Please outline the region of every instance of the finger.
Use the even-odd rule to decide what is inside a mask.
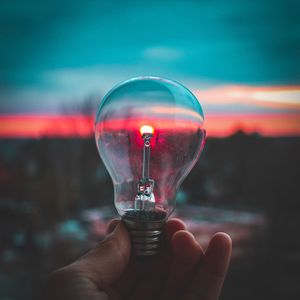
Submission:
[[[176,218],[172,218],[166,222],[166,224],[164,227],[164,231],[165,239],[166,239],[168,243],[170,243],[173,236],[176,232],[182,230],[186,230],[187,228],[185,224],[182,220]]]
[[[229,264],[231,253],[232,244],[231,239],[227,234],[223,233],[217,233],[211,240],[209,245],[205,253],[202,264],[199,265],[199,269],[196,274],[193,281],[189,287],[187,291],[186,298],[188,300],[194,300],[198,299],[205,300],[217,300],[219,297]]]
[[[94,249],[90,251],[85,255],[71,265],[69,267],[79,270],[94,282],[96,283],[99,289],[105,288],[116,281],[121,276],[128,264],[131,250],[129,234],[123,224],[119,220],[114,220],[110,226],[115,226],[115,228],[109,236]]]
[[[92,250],[82,257],[70,265],[56,271],[50,275],[44,290],[44,299],[94,299],[100,296],[99,291],[97,290],[106,290],[109,285],[122,273],[126,266],[130,251],[129,237],[126,229],[118,222],[116,225],[115,229],[104,241],[100,243],[98,247]]]
[[[203,256],[203,251],[201,247],[194,237],[191,233],[187,231],[182,230],[174,233],[172,240],[172,244],[174,255],[173,261],[165,287],[162,294],[164,299],[182,299],[182,293],[187,284],[190,280],[193,275],[196,266],[200,261]]]
[[[112,219],[107,225],[106,233],[108,234],[112,233],[118,224],[119,224],[120,220],[118,219]]]

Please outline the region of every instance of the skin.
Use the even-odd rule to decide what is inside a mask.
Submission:
[[[170,299],[203,300],[215,300],[219,298],[230,260],[232,244],[229,236],[224,233],[218,233],[213,236],[205,252],[190,232],[186,230],[185,224],[180,219],[170,219],[165,226],[165,233],[166,243],[160,254],[150,259],[142,261],[131,256],[130,236],[122,222],[118,220],[112,220],[108,226],[108,233],[106,238],[96,247],[70,265],[58,270],[51,274],[47,281],[43,292],[42,299],[72,299],[77,300],[128,299],[132,300],[141,299],[145,300],[152,299],[166,300]]]

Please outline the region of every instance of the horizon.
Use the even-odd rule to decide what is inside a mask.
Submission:
[[[15,138],[35,138],[37,139],[46,137],[53,138],[82,138],[89,137],[94,135],[94,116],[81,114],[61,115],[4,115],[0,116],[0,139]],[[207,138],[223,138],[231,136],[240,131],[248,135],[256,134],[265,137],[300,137],[299,122],[300,124],[300,113],[285,115],[287,114],[269,115],[243,115],[239,117],[227,115],[226,116],[214,115],[208,115],[205,122],[204,128],[206,131]]]
[[[265,136],[300,136],[300,86],[278,86],[274,87],[266,86],[224,85],[210,88],[203,90],[193,90],[201,105],[205,114],[205,121],[204,126],[208,136],[219,137],[229,136],[240,130],[248,134],[256,133]],[[52,137],[59,136],[63,137],[88,136],[93,134],[93,127],[94,119],[93,114],[96,110],[96,103],[89,102],[92,99],[86,98],[87,102],[75,103],[71,106],[65,106],[60,111],[54,112],[43,110],[36,112],[13,112],[0,114],[0,138],[36,137],[47,136]]]

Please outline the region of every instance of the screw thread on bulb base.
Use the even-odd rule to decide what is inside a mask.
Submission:
[[[166,217],[160,220],[152,220],[148,221],[135,218],[129,217],[125,215],[122,219],[130,233],[131,237],[132,247],[133,252],[135,256],[143,257],[155,255],[159,253],[163,239],[163,227],[166,221]]]

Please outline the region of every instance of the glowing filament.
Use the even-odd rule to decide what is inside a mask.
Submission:
[[[142,136],[145,134],[152,134],[152,136],[154,132],[154,128],[152,126],[148,125],[143,125],[142,127],[141,125],[140,132]]]

